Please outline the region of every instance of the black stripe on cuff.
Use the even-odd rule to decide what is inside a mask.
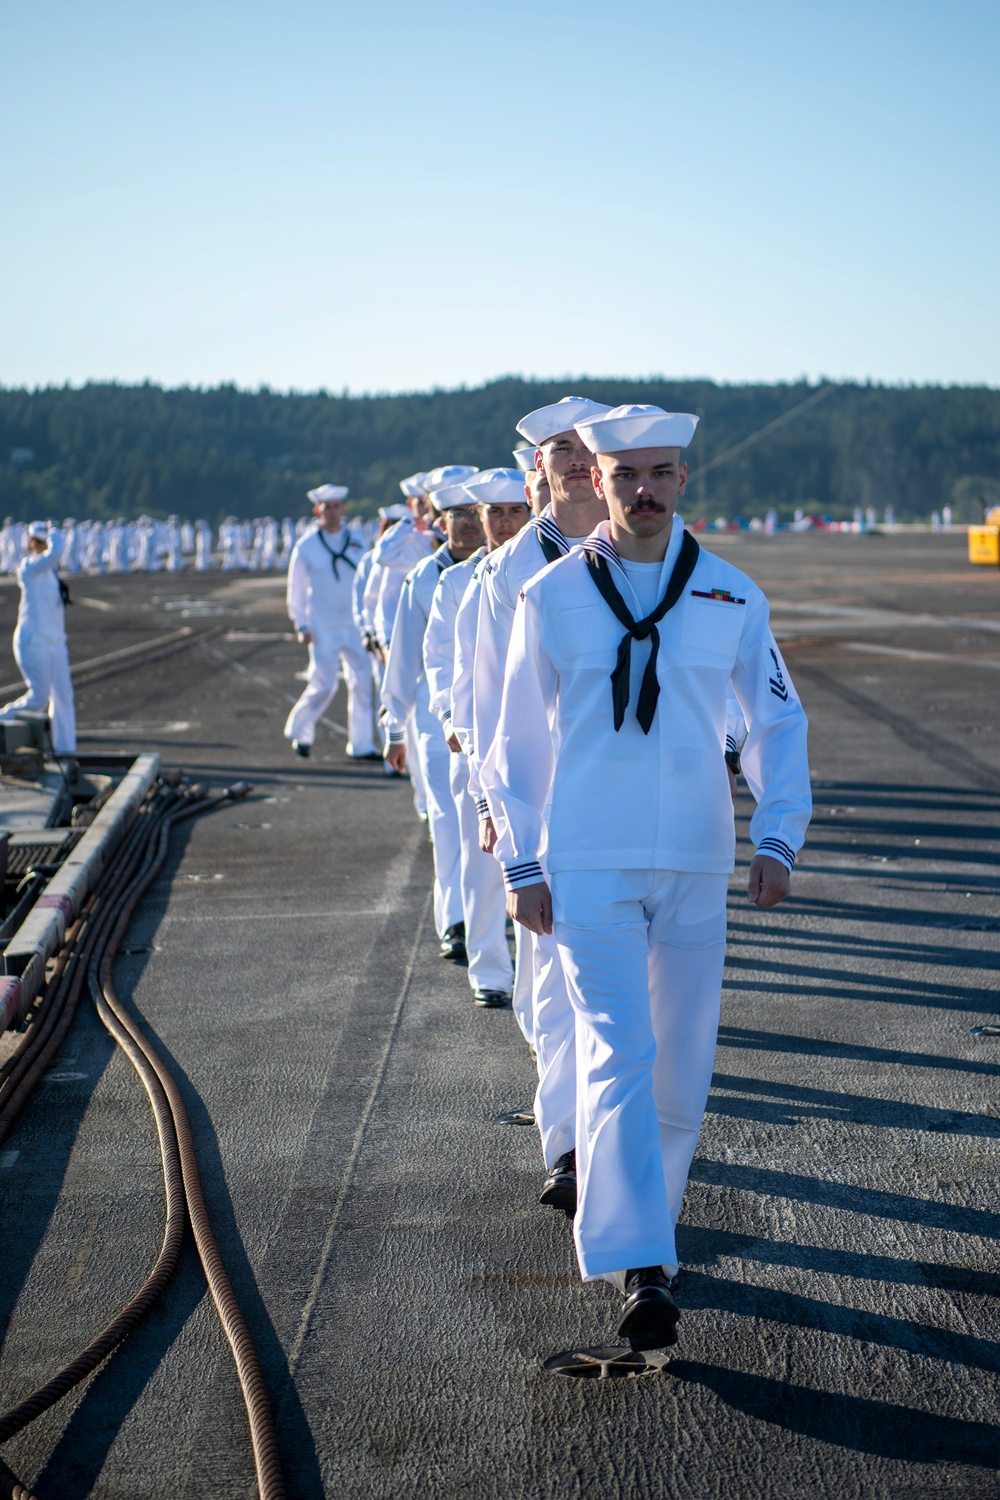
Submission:
[[[794,866],[796,858],[795,852],[783,841],[774,837],[763,838],[757,848],[757,854],[769,854],[782,860],[790,865]]]
[[[519,887],[541,882],[543,878],[541,866],[537,861],[528,861],[505,867],[503,872],[505,884],[508,890],[513,890]]]

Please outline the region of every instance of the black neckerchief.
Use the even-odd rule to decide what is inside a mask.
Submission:
[[[533,518],[530,524],[534,530],[547,564],[550,564],[565,555],[569,551],[560,527],[551,515]]]
[[[654,718],[660,689],[656,671],[659,637],[656,625],[680,598],[697,562],[700,548],[693,536],[685,530],[679,555],[671,573],[664,596],[650,615],[636,622],[616,585],[608,562],[602,552],[585,548],[586,564],[600,593],[626,631],[619,645],[616,665],[611,675],[615,731],[621,730],[630,696],[631,645],[633,640],[651,639],[651,650],[643,675],[636,712],[636,717],[644,733],[648,734]]]
[[[351,544],[351,537],[348,531],[346,538],[344,548],[339,552],[332,548],[325,538],[323,528],[319,527],[316,532],[324,548],[330,557],[335,579],[339,582],[338,562],[343,561],[350,567],[352,571],[356,571],[357,562],[350,559],[347,554]]]

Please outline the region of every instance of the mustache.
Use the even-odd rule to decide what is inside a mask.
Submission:
[[[660,513],[665,512],[666,506],[652,498],[642,498],[631,503],[625,508],[628,510],[648,510]]]

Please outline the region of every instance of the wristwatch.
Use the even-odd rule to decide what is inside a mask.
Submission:
[[[724,758],[726,763],[735,776],[739,776],[741,769],[741,761],[739,749],[734,748],[726,751]]]

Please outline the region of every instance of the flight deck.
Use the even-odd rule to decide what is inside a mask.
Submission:
[[[346,756],[343,690],[329,706],[310,761],[293,759],[281,730],[307,661],[285,614],[280,575],[165,573],[73,579],[68,624],[82,754],[149,755],[213,789],[248,780],[253,793],[176,826],[164,866],[138,905],[114,965],[118,994],[139,1013],[176,1078],[191,1121],[211,1224],[261,1362],[289,1496],[502,1498],[629,1495],[704,1500],[726,1497],[1000,1497],[1000,1207],[997,1192],[1000,1092],[1000,570],[969,566],[964,535],[808,533],[702,535],[768,593],[776,636],[809,716],[814,815],[785,906],[758,913],[744,897],[751,797],[741,781],[721,1032],[713,1087],[680,1223],[679,1343],[661,1356],[636,1359],[606,1346],[613,1289],[580,1282],[567,1219],[537,1204],[541,1156],[529,1122],[535,1068],[511,1012],[474,1009],[465,974],[440,960],[430,907],[431,850],[407,783]],[[0,1408],[10,1408],[85,1344],[145,1276],[163,1236],[163,1183],[156,1134],[143,1086],[84,996],[65,1041],[0,1150]],[[3,1447],[1,1456],[37,1496],[252,1495],[255,1475],[240,1387],[190,1237],[173,1281],[138,1328],[91,1378]],[[0,641],[11,639],[18,588],[0,582]],[[19,680],[5,643],[0,681]]]

